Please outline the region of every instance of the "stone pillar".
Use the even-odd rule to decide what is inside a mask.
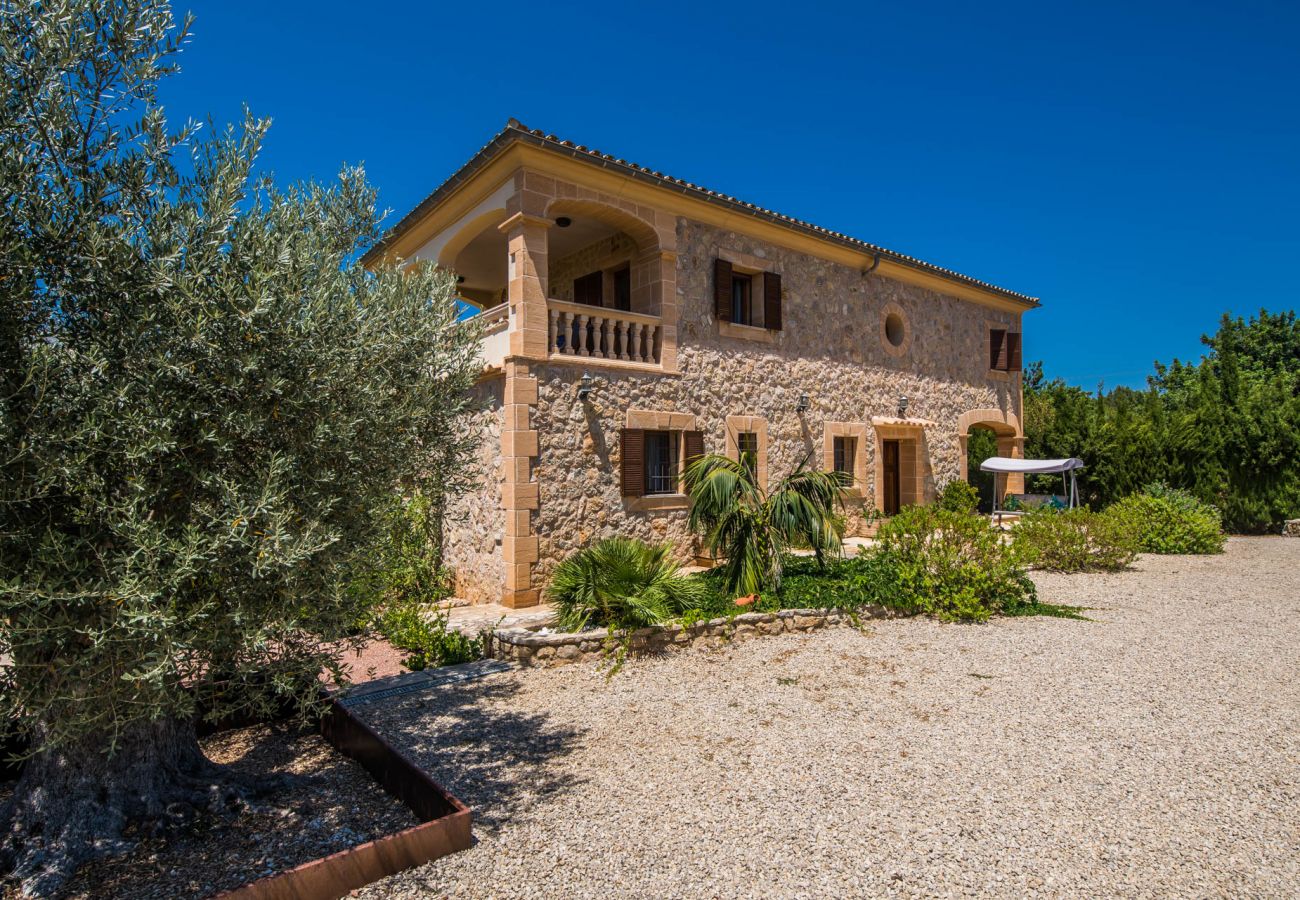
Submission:
[[[548,355],[547,251],[548,220],[522,213],[515,213],[498,227],[507,237],[508,261],[508,300],[515,319],[510,338],[510,356],[544,360]]]
[[[538,434],[530,420],[538,399],[538,383],[527,362],[511,359],[505,363],[504,422],[502,433],[502,501],[505,524],[502,547],[506,571],[502,605],[513,608],[535,605],[540,601],[539,591],[533,586],[533,571],[538,558],[538,539],[534,533],[533,518],[539,507],[539,493],[533,470],[538,451]]]
[[[676,372],[678,308],[676,286],[676,252],[657,250],[646,254],[639,260],[647,273],[650,308],[660,316],[662,324],[661,365],[665,371]]]

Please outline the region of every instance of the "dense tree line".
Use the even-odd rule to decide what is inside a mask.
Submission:
[[[1157,363],[1145,389],[1121,387],[1094,393],[1045,376],[1040,362],[1027,365],[1024,375],[1026,456],[1033,458],[1081,457],[1088,464],[1080,484],[1086,501],[1094,507],[1102,507],[1156,481],[1179,487],[1220,508],[1229,531],[1256,532],[1271,530],[1287,518],[1300,517],[1300,325],[1294,311],[1273,313],[1263,310],[1248,320],[1224,315],[1216,333],[1201,338],[1207,350],[1196,362]]]

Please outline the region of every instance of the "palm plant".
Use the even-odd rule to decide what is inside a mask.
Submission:
[[[724,573],[727,590],[743,595],[780,587],[783,555],[793,546],[810,547],[821,567],[826,557],[840,554],[844,527],[836,508],[842,505],[842,494],[852,481],[847,473],[818,471],[807,466],[807,457],[768,491],[758,482],[757,467],[744,458],[736,460],[710,453],[692,461],[683,474],[684,488],[692,499],[689,526],[701,535],[711,554],[725,558]]]
[[[706,587],[700,579],[685,575],[671,558],[669,545],[649,545],[635,539],[611,537],[570,556],[558,565],[547,588],[547,598],[556,608],[557,625],[568,631],[580,631],[590,626],[605,626],[619,630],[629,630],[661,622],[699,606],[706,597]]]

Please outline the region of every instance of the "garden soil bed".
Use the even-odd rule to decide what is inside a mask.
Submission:
[[[281,723],[227,731],[201,741],[209,758],[249,772],[284,772],[307,777],[288,788],[259,800],[259,808],[227,821],[213,817],[199,820],[169,839],[144,839],[132,854],[85,865],[68,884],[63,897],[147,900],[151,898],[205,898],[254,880],[418,824],[412,810],[385,792],[361,766],[339,753],[316,732]]]

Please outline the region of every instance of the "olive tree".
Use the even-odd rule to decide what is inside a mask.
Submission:
[[[155,95],[188,33],[157,0],[25,0],[0,4],[0,474],[0,703],[30,742],[30,756],[5,816],[0,855],[28,892],[49,893],[81,860],[123,848],[124,827],[159,828],[204,807],[226,807],[259,788],[205,759],[195,738],[195,716],[255,711],[291,698],[305,711],[315,702],[317,673],[331,670],[363,610],[346,583],[375,536],[375,511],[401,486],[416,490],[429,467],[445,467],[448,447],[466,447],[468,389],[477,374],[477,334],[457,320],[452,277],[434,269],[365,271],[356,260],[378,236],[376,197],[359,169],[345,169],[332,187],[304,184],[281,189],[254,171],[268,123],[254,119],[206,138],[193,126],[170,130]]]

